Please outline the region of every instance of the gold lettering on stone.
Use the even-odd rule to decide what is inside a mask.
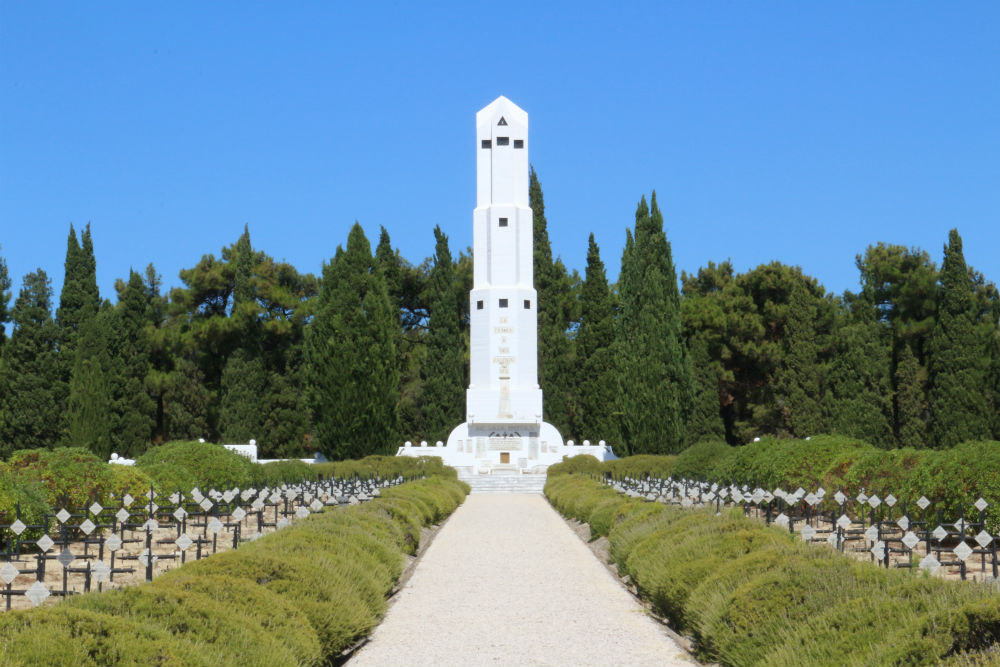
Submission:
[[[514,327],[494,327],[494,333],[501,334],[514,334]]]

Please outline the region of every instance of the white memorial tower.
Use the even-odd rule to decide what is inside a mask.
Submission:
[[[473,214],[474,236],[474,282],[470,297],[470,383],[466,396],[466,421],[452,430],[446,445],[414,447],[409,443],[398,451],[400,455],[440,455],[446,463],[468,473],[505,471],[540,472],[549,465],[561,461],[564,454],[589,453],[601,459],[613,458],[610,448],[603,445],[582,447],[566,446],[557,428],[543,421],[543,395],[538,383],[537,316],[537,296],[533,281],[533,247],[532,212],[529,206],[528,114],[502,95],[476,114],[477,204]]]

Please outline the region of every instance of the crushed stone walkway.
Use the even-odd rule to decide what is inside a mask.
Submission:
[[[541,495],[484,494],[469,496],[434,539],[368,644],[346,663],[348,667],[493,666],[667,666],[696,664],[643,609],[573,532]]]

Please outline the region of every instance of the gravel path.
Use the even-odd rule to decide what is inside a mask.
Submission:
[[[615,579],[540,495],[471,494],[438,534],[369,642],[347,663],[348,667],[419,667],[424,665],[511,666],[666,666],[695,664]]]

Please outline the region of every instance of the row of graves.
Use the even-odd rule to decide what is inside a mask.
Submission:
[[[862,489],[852,496],[841,489],[830,495],[821,487],[809,492],[801,487],[792,492],[777,488],[770,490],[747,484],[724,484],[683,479],[646,477],[640,479],[607,475],[603,480],[613,488],[630,496],[687,507],[713,507],[718,514],[723,507],[739,506],[744,513],[785,529],[808,542],[826,542],[832,547],[888,568],[918,568],[940,576],[998,583],[997,537],[989,532],[986,517],[987,501],[979,497],[974,504],[976,516],[948,517],[923,495],[910,507],[890,493],[869,495]]]
[[[18,506],[14,522],[0,526],[0,590],[4,610],[41,605],[49,596],[64,596],[149,581],[160,572],[252,541],[326,508],[355,504],[379,497],[381,489],[401,484],[412,479],[399,476],[321,480],[261,488],[176,492],[168,496],[151,489],[139,499],[126,494],[107,507],[95,501],[83,508],[62,507],[56,513],[44,515],[39,524],[25,524]]]

